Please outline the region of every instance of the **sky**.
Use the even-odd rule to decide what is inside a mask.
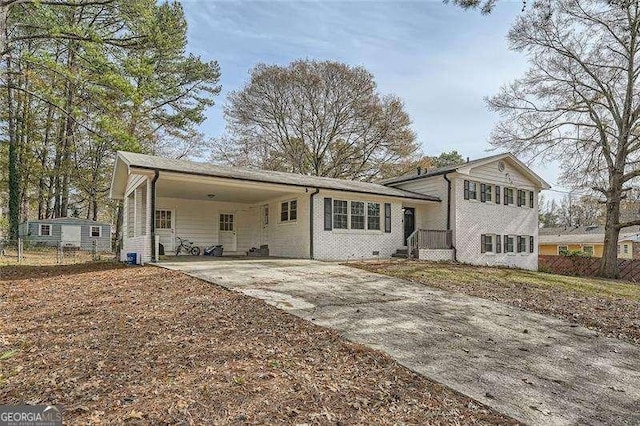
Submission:
[[[287,0],[258,1],[224,0],[182,0],[188,25],[188,51],[208,60],[216,60],[220,64],[222,93],[207,113],[208,118],[201,128],[207,137],[219,136],[226,130],[221,108],[229,92],[240,89],[248,82],[249,70],[258,63],[285,64],[300,58],[339,61],[364,67],[374,75],[380,94],[397,94],[404,102],[425,155],[434,155],[455,149],[465,157],[475,158],[490,154],[489,135],[499,117],[487,109],[484,98],[495,94],[501,86],[522,75],[528,67],[523,55],[509,50],[506,34],[521,10],[522,1],[501,0],[492,14],[484,16],[477,11],[466,11],[438,0],[407,1],[397,0],[378,1],[360,0]],[[558,173],[556,166],[533,163],[533,169],[555,187]]]

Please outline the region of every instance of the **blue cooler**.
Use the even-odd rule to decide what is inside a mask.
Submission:
[[[135,252],[131,252],[126,254],[126,263],[132,265],[136,265],[137,263],[137,253]]]

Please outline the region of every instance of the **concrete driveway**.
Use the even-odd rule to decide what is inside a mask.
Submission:
[[[335,329],[348,339],[388,353],[406,367],[455,389],[523,422],[542,425],[561,424],[640,424],[640,347],[614,339],[601,337],[597,333],[562,320],[524,311],[496,302],[431,288],[400,279],[367,272],[338,264],[304,260],[265,259],[261,260],[229,260],[165,263],[161,265],[260,299],[317,324]]]

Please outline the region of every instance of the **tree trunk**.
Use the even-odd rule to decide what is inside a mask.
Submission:
[[[615,175],[612,179],[611,189],[608,195],[605,225],[604,249],[598,273],[598,275],[607,278],[619,278],[619,271],[617,247],[620,229],[619,227],[620,219],[620,204],[622,196],[622,183],[621,176]]]
[[[20,180],[18,162],[18,142],[16,132],[16,127],[12,85],[13,83],[11,72],[8,72],[6,78],[7,84],[7,114],[9,145],[9,162],[8,166],[9,194],[9,239],[14,239],[18,238],[19,230],[20,202]],[[12,69],[11,59],[8,55],[6,61],[8,71]]]

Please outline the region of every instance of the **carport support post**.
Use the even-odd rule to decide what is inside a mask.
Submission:
[[[156,234],[155,221],[156,199],[156,183],[159,177],[160,172],[156,168],[151,184],[150,197],[151,197],[149,217],[150,224],[151,260],[153,262],[158,262]]]
[[[320,188],[316,188],[314,192],[311,193],[310,198],[310,227],[310,259],[314,259],[314,196],[320,192]]]

